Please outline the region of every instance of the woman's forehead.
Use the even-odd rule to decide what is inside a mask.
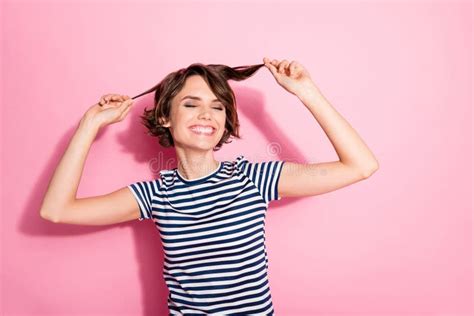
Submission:
[[[217,98],[206,82],[200,75],[194,75],[187,78],[184,85],[181,90],[177,95],[177,99],[178,98],[180,102],[184,97],[191,96],[191,99],[202,100],[208,100],[213,101],[217,100]]]

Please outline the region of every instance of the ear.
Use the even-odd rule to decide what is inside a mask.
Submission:
[[[161,125],[164,127],[169,128],[171,125],[170,121],[168,120],[169,121],[165,121],[164,124]]]

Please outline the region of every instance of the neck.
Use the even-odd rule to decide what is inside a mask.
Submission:
[[[213,156],[212,151],[204,152],[197,152],[178,150],[180,149],[176,148],[176,152],[178,160],[178,166],[177,168],[181,176],[182,176],[188,180],[191,180],[199,178],[209,174],[216,169],[219,165],[219,161],[215,160]]]

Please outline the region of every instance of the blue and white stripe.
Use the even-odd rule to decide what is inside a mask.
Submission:
[[[133,183],[128,186],[138,203],[140,210],[139,220],[152,219],[158,229],[164,249],[164,260],[163,275],[169,291],[168,304],[170,315],[243,314],[274,315],[273,307],[267,275],[268,261],[265,243],[265,216],[270,201],[282,199],[278,196],[278,182],[284,161],[280,160],[251,163],[241,154],[233,161],[221,161],[218,168],[206,176],[188,181],[175,169],[161,171],[157,179]]]

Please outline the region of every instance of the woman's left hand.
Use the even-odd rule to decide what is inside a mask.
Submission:
[[[290,63],[285,59],[281,61],[274,59],[271,62],[269,58],[265,57],[264,56],[263,61],[265,65],[269,69],[276,80],[284,89],[293,94],[299,97],[310,91],[309,90],[317,88],[311,78],[309,73],[301,64],[294,60]]]

